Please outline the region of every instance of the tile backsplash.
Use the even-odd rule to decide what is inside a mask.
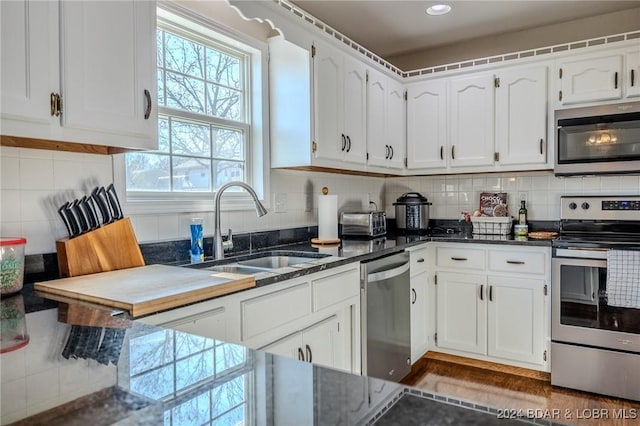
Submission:
[[[331,193],[337,194],[339,211],[368,209],[370,199],[391,218],[395,217],[394,201],[405,192],[414,191],[422,193],[432,202],[430,217],[436,219],[457,219],[462,211],[473,211],[479,207],[479,193],[487,191],[507,192],[510,215],[514,215],[519,204],[519,194],[526,194],[529,219],[534,220],[557,220],[559,216],[559,197],[563,194],[640,194],[640,176],[628,176],[556,178],[551,171],[507,173],[448,175],[386,178],[288,170],[272,170],[270,175],[269,214],[261,218],[256,217],[254,210],[223,212],[221,219],[222,229],[232,228],[235,233],[240,233],[311,226],[317,225],[317,197],[325,185]],[[0,236],[22,236],[27,238],[26,254],[55,253],[55,240],[66,236],[66,231],[56,208],[65,201],[84,195],[97,185],[107,185],[113,181],[113,163],[110,156],[6,147],[0,147]],[[129,215],[125,210],[125,215],[130,216],[139,242],[143,243],[161,241],[187,239],[189,219],[196,215],[204,219],[205,236],[213,235],[213,213],[166,213]],[[281,212],[276,210],[276,198],[285,205]]]
[[[565,194],[570,195],[593,195],[602,194],[625,195],[640,193],[640,176],[569,177],[563,178],[556,178],[551,170],[532,172],[478,174],[449,175],[390,178],[385,180],[385,206],[388,216],[395,217],[393,202],[405,192],[412,191],[420,192],[433,203],[430,209],[430,218],[439,219],[452,219],[459,218],[462,211],[472,212],[479,208],[479,197],[481,192],[507,192],[509,215],[515,216],[519,207],[520,195],[524,195],[527,201],[528,217],[532,220],[558,220],[560,212],[560,196]]]

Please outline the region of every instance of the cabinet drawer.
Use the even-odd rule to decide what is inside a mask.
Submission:
[[[436,247],[436,263],[438,267],[446,267],[460,269],[485,269],[485,251],[481,249],[471,248],[462,248],[458,247],[454,248],[446,247]]]
[[[314,311],[318,311],[352,297],[359,296],[360,292],[360,277],[358,268],[314,280],[312,281],[313,299],[313,305]]]
[[[517,250],[495,250],[491,249],[489,252],[489,270],[499,272],[511,272],[524,273],[545,274],[547,271],[547,255],[543,252],[521,252]]]
[[[410,251],[410,275],[413,276],[420,273],[425,272],[428,268],[428,261],[427,263],[428,255],[428,251],[427,247],[423,247]]]
[[[298,285],[241,302],[242,340],[244,341],[310,314],[311,312],[311,288],[309,283],[307,282]]]

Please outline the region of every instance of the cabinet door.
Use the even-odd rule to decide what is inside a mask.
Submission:
[[[378,166],[402,169],[404,165],[406,137],[406,112],[403,85],[375,70],[369,70],[367,98],[367,150],[368,164]]]
[[[494,156],[494,79],[492,74],[484,74],[451,79],[450,85],[450,126],[451,135],[449,152],[451,167],[475,166],[492,165]]]
[[[1,42],[1,100],[2,134],[9,135],[42,138],[47,138],[52,124],[57,122],[50,112],[50,92],[58,92],[58,40],[56,36],[58,32],[58,2],[44,1],[21,0],[23,1],[0,1],[2,37]]]
[[[626,76],[624,77],[628,82],[626,85],[626,97],[636,97],[640,96],[640,52],[634,52],[626,55]]]
[[[364,164],[366,160],[366,84],[367,73],[366,66],[362,63],[345,55],[344,58],[344,72],[343,125],[344,131],[347,141],[344,158],[346,161]]]
[[[590,57],[574,60],[566,60],[560,64],[560,86],[559,101],[563,105],[621,99],[622,95],[621,73],[622,69],[622,55],[610,55],[601,57]]]
[[[343,94],[342,72],[343,68],[343,56],[339,51],[327,45],[315,42],[315,54],[313,59],[314,83],[314,103],[315,107],[314,124],[315,141],[317,146],[315,154],[317,158],[338,160],[342,159],[346,146],[346,137],[342,128]]]
[[[134,147],[152,149],[157,146],[156,93],[156,2],[127,0],[114,2],[61,2],[61,88],[63,103],[62,125],[67,128],[110,133],[140,138],[139,145]],[[145,115],[152,102],[151,114]],[[118,139],[114,137],[113,145],[118,146]]]
[[[387,94],[389,80],[381,73],[370,69],[367,96],[367,144],[368,164],[370,165],[387,167],[390,155],[389,141],[387,133],[387,122],[386,118],[388,101]]]
[[[456,350],[479,354],[486,354],[486,311],[487,307],[486,296],[486,277],[482,275],[462,274],[439,272],[437,276],[437,346],[441,348]]]
[[[428,337],[427,314],[427,300],[426,298],[427,292],[428,275],[426,271],[411,277],[411,303],[410,307],[411,311],[411,360],[412,364],[421,358],[428,350]]]
[[[500,85],[496,89],[496,140],[500,154],[499,163],[504,165],[513,164],[546,164],[547,142],[547,128],[546,124],[547,108],[547,67],[536,67],[526,69],[503,72],[498,75]]]
[[[386,130],[387,140],[391,149],[388,167],[402,169],[405,167],[406,149],[406,103],[404,85],[389,78],[387,96],[387,108],[385,116],[385,120],[387,123],[387,132]]]
[[[544,280],[505,277],[489,276],[488,281],[489,288],[488,295],[488,355],[493,357],[538,364],[543,364],[544,340],[544,315],[545,309]]]
[[[407,88],[407,169],[445,168],[446,163],[448,144],[447,114],[448,110],[447,93],[447,84],[445,79],[427,81]]]
[[[305,355],[305,360],[312,363],[335,368],[349,369],[349,365],[345,366],[340,364],[340,353],[337,349],[339,344],[338,332],[339,328],[339,323],[338,316],[334,315],[321,322],[314,325],[302,331],[302,349]]]

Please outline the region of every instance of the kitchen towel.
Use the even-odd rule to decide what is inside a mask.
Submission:
[[[338,238],[338,226],[337,195],[319,195],[318,200],[318,240],[334,240]]]
[[[633,308],[640,308],[640,251],[632,250],[616,250],[610,249],[607,253],[607,303],[611,306]]]

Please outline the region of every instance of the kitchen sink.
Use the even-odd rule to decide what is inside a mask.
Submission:
[[[317,257],[296,256],[280,255],[271,255],[237,262],[238,265],[262,268],[270,269],[274,269],[291,266],[311,261],[317,259]]]
[[[263,272],[269,272],[276,269],[302,264],[331,255],[313,252],[298,252],[285,254],[281,252],[272,251],[270,252],[260,253],[249,255],[242,255],[235,258],[227,258],[221,261],[209,262],[202,264],[187,265],[196,268],[214,271],[253,275]]]

